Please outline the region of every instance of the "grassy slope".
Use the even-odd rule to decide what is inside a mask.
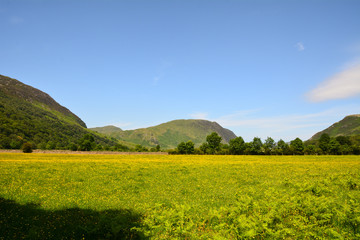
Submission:
[[[91,130],[104,134],[109,135],[111,136],[111,134],[116,133],[118,133],[124,131],[120,128],[113,126],[104,126],[106,127],[101,127],[91,128]]]
[[[62,120],[66,120],[66,121],[75,123],[81,126],[86,128],[86,124],[77,116],[71,112],[71,111],[57,103],[56,101],[47,94],[37,89],[23,83],[15,79],[10,78],[2,75],[0,75],[0,81],[1,93],[6,96],[10,98],[19,100],[27,102],[32,104],[35,106],[47,111],[52,111],[50,112],[55,113],[59,116],[61,115]]]
[[[98,131],[113,137],[127,141],[132,142],[146,146],[155,146],[159,143],[162,148],[175,148],[180,142],[192,140],[197,146],[206,141],[206,136],[213,132],[217,132],[223,138],[225,143],[231,139],[236,137],[234,133],[227,129],[222,128],[218,123],[202,120],[176,120],[152,127],[140,129],[123,131],[119,128],[115,128],[110,126],[102,128],[95,128],[94,131]]]
[[[336,137],[341,135],[345,136],[360,135],[360,115],[349,115],[351,116],[346,116],[345,118],[326,129],[322,131],[315,134],[311,139],[311,140],[315,140],[319,139],[322,134],[325,133],[329,134],[330,137]]]
[[[5,209],[12,214],[4,214],[0,210],[0,222],[5,230],[0,232],[0,237],[10,237],[6,234],[21,234],[23,238],[28,236],[50,238],[60,232],[70,239],[83,235],[87,238],[95,236],[112,239],[121,235],[150,236],[154,239],[240,239],[244,238],[267,239],[312,239],[317,238],[332,239],[336,238],[355,239],[360,236],[359,218],[360,214],[360,158],[356,156],[223,156],[119,156],[97,155],[0,154],[0,209]],[[22,216],[27,225],[21,225],[18,220]]]
[[[95,136],[97,143],[115,143],[87,129],[85,123],[79,118],[64,107],[60,105],[46,93],[13,79],[0,75],[0,148],[8,148],[10,143],[13,142],[30,141],[37,144],[44,143],[51,141],[61,146],[67,146],[69,143],[78,141],[85,133],[91,133]]]

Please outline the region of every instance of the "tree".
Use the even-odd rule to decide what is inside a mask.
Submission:
[[[270,137],[268,137],[265,141],[264,146],[265,154],[269,154],[268,155],[273,153],[275,149],[276,145],[276,142]]]
[[[323,152],[324,154],[328,154],[329,152],[329,147],[330,137],[327,133],[323,133],[320,137],[319,142],[319,147]]]
[[[135,146],[135,151],[138,152],[148,152],[148,149],[147,148],[142,146],[142,145],[139,144]]]
[[[200,145],[199,150],[200,148],[200,151],[204,154],[209,154],[209,147],[208,143],[202,143],[204,144]]]
[[[75,143],[71,143],[68,145],[68,149],[72,151],[77,151],[78,147]]]
[[[195,145],[190,139],[187,143],[186,141],[186,154],[193,154],[195,150]]]
[[[32,153],[33,149],[32,151],[32,144],[28,142],[27,142],[22,145],[22,149],[24,153]]]
[[[291,141],[290,144],[290,148],[293,154],[298,155],[303,155],[304,153],[304,146],[303,142],[300,138],[296,138],[296,139]]]
[[[184,142],[180,142],[177,147],[177,151],[181,154],[186,154],[186,143]]]
[[[229,146],[230,154],[239,155],[244,154],[244,153],[246,146],[244,141],[242,137],[240,136],[230,140],[229,142]]]
[[[251,154],[258,155],[262,153],[263,153],[263,144],[261,140],[262,139],[258,137],[254,137],[253,141],[250,144],[250,148],[251,148],[250,150]]]
[[[288,155],[289,153],[289,146],[286,142],[281,139],[280,139],[277,144],[277,151],[279,155]]]
[[[129,147],[126,146],[119,143],[115,144],[113,147],[114,151],[116,151],[125,152],[130,150]]]
[[[335,155],[339,155],[340,153],[340,146],[339,142],[335,139],[331,139],[328,145],[329,146],[328,148],[328,152],[331,154]]]
[[[46,145],[46,149],[48,150],[52,150],[56,148],[56,146],[55,142],[51,141],[48,141]]]
[[[222,140],[222,138],[215,132],[212,133],[206,137],[206,141],[207,141],[210,154],[214,154],[218,151],[220,150],[220,144]]]
[[[178,152],[181,154],[193,154],[195,150],[194,146],[196,145],[190,140],[187,142],[181,142],[177,147]]]
[[[85,134],[79,141],[79,150],[82,151],[89,151],[93,150],[96,146],[95,140],[93,135],[89,134]]]
[[[80,145],[80,151],[90,151],[94,148],[92,148],[92,144],[89,140],[85,140],[81,142]]]
[[[316,146],[312,144],[305,146],[304,150],[304,154],[309,155],[315,155],[317,153],[316,148]]]
[[[220,151],[218,151],[218,154],[221,155],[229,155],[230,153],[230,148],[229,144],[222,144],[221,142],[220,147]]]
[[[346,145],[350,146],[351,145],[351,141],[349,137],[345,136],[340,136],[336,137],[336,139],[340,145]]]

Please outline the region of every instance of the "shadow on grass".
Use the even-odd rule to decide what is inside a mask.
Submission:
[[[96,211],[88,209],[83,209],[75,208],[53,211],[41,209],[39,205],[31,204],[21,205],[12,200],[8,200],[0,197],[0,239],[146,239],[144,235],[135,229],[141,226],[141,215],[127,210],[116,210]]]

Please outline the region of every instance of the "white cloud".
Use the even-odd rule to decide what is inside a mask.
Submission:
[[[304,51],[305,49],[305,48],[302,42],[297,42],[299,43],[296,43],[297,50],[300,51]]]
[[[190,117],[194,119],[207,119],[208,117],[208,113],[202,112],[198,112],[196,113],[190,114]]]
[[[312,102],[318,102],[337,99],[343,99],[352,97],[356,96],[360,94],[360,64],[358,63],[356,64],[351,64],[352,66],[346,69],[341,72],[336,74],[323,82],[317,87],[311,91],[307,94],[307,98]]]

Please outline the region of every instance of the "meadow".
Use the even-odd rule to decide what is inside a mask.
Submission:
[[[360,156],[251,156],[139,155],[92,155],[0,153],[0,239],[255,239],[360,239]]]

